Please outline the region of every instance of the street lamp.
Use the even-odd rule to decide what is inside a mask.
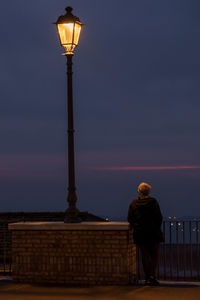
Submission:
[[[67,58],[67,71],[68,93],[68,103],[67,107],[68,115],[68,195],[67,199],[68,203],[68,208],[66,211],[65,223],[74,223],[81,222],[79,216],[79,211],[76,207],[77,197],[76,193],[75,176],[74,151],[74,138],[73,115],[73,101],[72,78],[72,58],[74,50],[78,44],[81,28],[83,24],[80,22],[79,18],[73,15],[71,7],[66,7],[66,14],[59,17],[57,21],[53,24],[56,24],[61,45],[63,46],[66,52],[64,54]]]

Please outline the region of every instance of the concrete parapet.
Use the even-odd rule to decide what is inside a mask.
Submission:
[[[15,282],[48,283],[56,283],[70,285],[124,285],[132,283],[135,279],[136,275],[136,246],[133,244],[132,233],[127,222],[85,222],[77,224],[69,224],[61,222],[30,222],[28,223],[17,223],[8,225],[12,233],[12,277]]]

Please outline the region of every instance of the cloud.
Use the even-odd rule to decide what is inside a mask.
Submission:
[[[101,167],[93,168],[94,170],[107,171],[158,171],[175,170],[179,170],[196,169],[200,169],[200,165],[193,166],[189,165],[184,165],[182,166],[117,166],[105,167]]]
[[[35,155],[29,154],[31,155],[25,154],[27,155],[0,155],[0,179],[3,180],[47,180],[51,179],[56,180],[60,180],[66,176],[66,165],[65,156],[61,154],[54,155],[50,155],[44,154],[46,155],[38,154],[40,155],[33,154]]]

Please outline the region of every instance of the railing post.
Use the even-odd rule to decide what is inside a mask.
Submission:
[[[180,262],[179,259],[180,261],[179,252],[179,235],[178,231],[179,227],[178,229],[179,224],[180,223],[176,221],[176,240],[177,254],[177,281],[179,278],[179,266]]]

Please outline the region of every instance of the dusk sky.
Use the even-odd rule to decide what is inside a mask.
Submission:
[[[61,54],[65,51],[60,45],[54,22],[65,12],[65,6],[73,6],[73,12],[84,24],[78,47],[73,58],[74,115],[76,164],[77,206],[81,211],[86,211],[115,220],[126,218],[129,203],[137,196],[137,186],[142,180],[152,185],[152,195],[158,199],[164,216],[200,216],[200,137],[200,0],[168,0],[121,0],[72,0],[67,1],[39,0],[34,1],[18,0],[16,1],[1,1],[0,7],[1,21],[0,34],[1,38],[0,57],[0,105],[0,138],[1,142],[0,155],[0,211],[64,211],[67,207],[67,124],[66,103],[67,99],[66,60]]]

